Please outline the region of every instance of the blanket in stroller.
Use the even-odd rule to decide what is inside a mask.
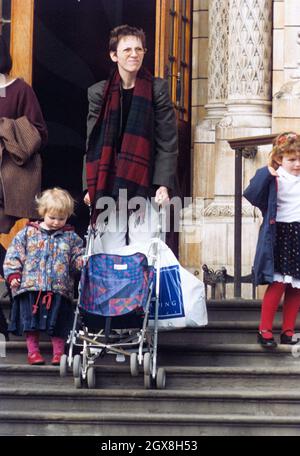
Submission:
[[[143,309],[146,305],[150,281],[153,277],[153,269],[148,267],[147,257],[141,253],[137,253],[125,256],[100,253],[90,256],[82,272],[80,286],[80,299],[79,306],[86,311],[93,314],[107,317],[111,317],[124,315],[136,309]]]

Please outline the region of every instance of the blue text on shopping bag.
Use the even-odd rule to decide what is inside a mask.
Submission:
[[[178,265],[173,265],[175,266],[162,267],[160,271],[159,305],[158,318],[161,320],[171,318],[181,318],[185,316],[184,309],[182,292],[180,274]],[[156,272],[155,270],[153,292],[150,307],[150,319],[154,319],[155,292],[156,278]]]

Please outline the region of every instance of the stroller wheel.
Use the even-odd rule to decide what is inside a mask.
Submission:
[[[146,375],[150,375],[152,368],[152,361],[150,352],[146,352],[144,355],[143,361],[144,373]]]
[[[96,377],[95,368],[94,366],[90,366],[87,371],[87,384],[89,389],[94,389],[96,386]]]
[[[131,353],[130,356],[130,371],[132,376],[134,377],[138,376],[139,372],[139,368],[138,364],[137,353]]]
[[[147,389],[151,389],[153,386],[152,376],[149,374],[150,375],[144,374],[144,388]]]
[[[158,368],[157,373],[156,379],[156,383],[157,389],[165,389],[166,385],[166,373],[164,368]]]
[[[81,376],[79,377],[75,377],[74,380],[74,385],[76,389],[80,389],[82,386],[82,381]]]
[[[79,378],[81,375],[81,358],[79,354],[77,354],[74,356],[73,365],[73,374],[74,378]]]
[[[60,376],[63,377],[67,376],[67,369],[68,371],[67,364],[67,355],[65,354],[63,354],[60,359]]]

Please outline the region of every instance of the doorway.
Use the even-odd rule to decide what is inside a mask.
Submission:
[[[111,68],[111,63],[108,53],[109,30],[121,23],[127,23],[143,28],[146,33],[149,50],[144,62],[153,72],[154,64],[155,16],[155,0],[144,2],[137,0],[69,0],[65,2],[58,0],[35,0],[33,66],[33,85],[41,105],[49,130],[49,143],[43,153],[44,165],[43,187],[61,185],[73,191],[81,191],[81,166],[82,156],[85,150],[86,119],[87,113],[87,88],[99,80],[106,79]],[[133,18],[139,18],[138,22]]]
[[[76,220],[82,220],[88,216],[82,203],[82,166],[86,137],[86,120],[88,107],[87,88],[96,82],[107,78],[112,67],[108,52],[109,33],[112,28],[123,23],[143,28],[146,34],[148,51],[145,58],[145,64],[153,73],[155,57],[155,0],[139,1],[141,0],[70,0],[66,1],[56,0],[35,0],[34,23],[33,68],[33,86],[41,105],[47,123],[49,134],[48,144],[42,152],[43,164],[43,188],[59,186],[69,190],[78,203]],[[78,231],[83,231],[85,227],[76,226]]]
[[[36,90],[49,130],[49,143],[42,152],[43,162],[43,188],[56,185],[68,189],[77,201],[82,202],[82,164],[86,141],[87,87],[102,79],[106,79],[110,71],[111,63],[108,53],[108,44],[109,32],[112,28],[123,23],[144,28],[146,33],[148,52],[145,57],[145,65],[157,76],[164,77],[169,81],[170,93],[177,114],[179,145],[178,187],[180,196],[189,196],[191,185],[191,64],[192,20],[193,0],[0,0],[0,32],[10,36],[15,75],[23,77]],[[77,216],[73,222],[80,233],[77,221],[88,217],[87,210],[82,203],[76,208]],[[170,243],[175,253],[178,245],[178,235]],[[86,226],[86,222],[80,225]]]

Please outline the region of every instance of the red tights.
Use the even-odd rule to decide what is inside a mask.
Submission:
[[[287,335],[293,335],[295,327],[296,320],[300,305],[300,289],[294,288],[289,284],[285,284],[280,282],[274,282],[268,286],[263,299],[260,324],[259,329],[261,331],[269,331],[263,336],[266,338],[272,337],[273,321],[279,305],[282,296],[285,292],[283,307],[283,314],[282,333],[287,333]]]

